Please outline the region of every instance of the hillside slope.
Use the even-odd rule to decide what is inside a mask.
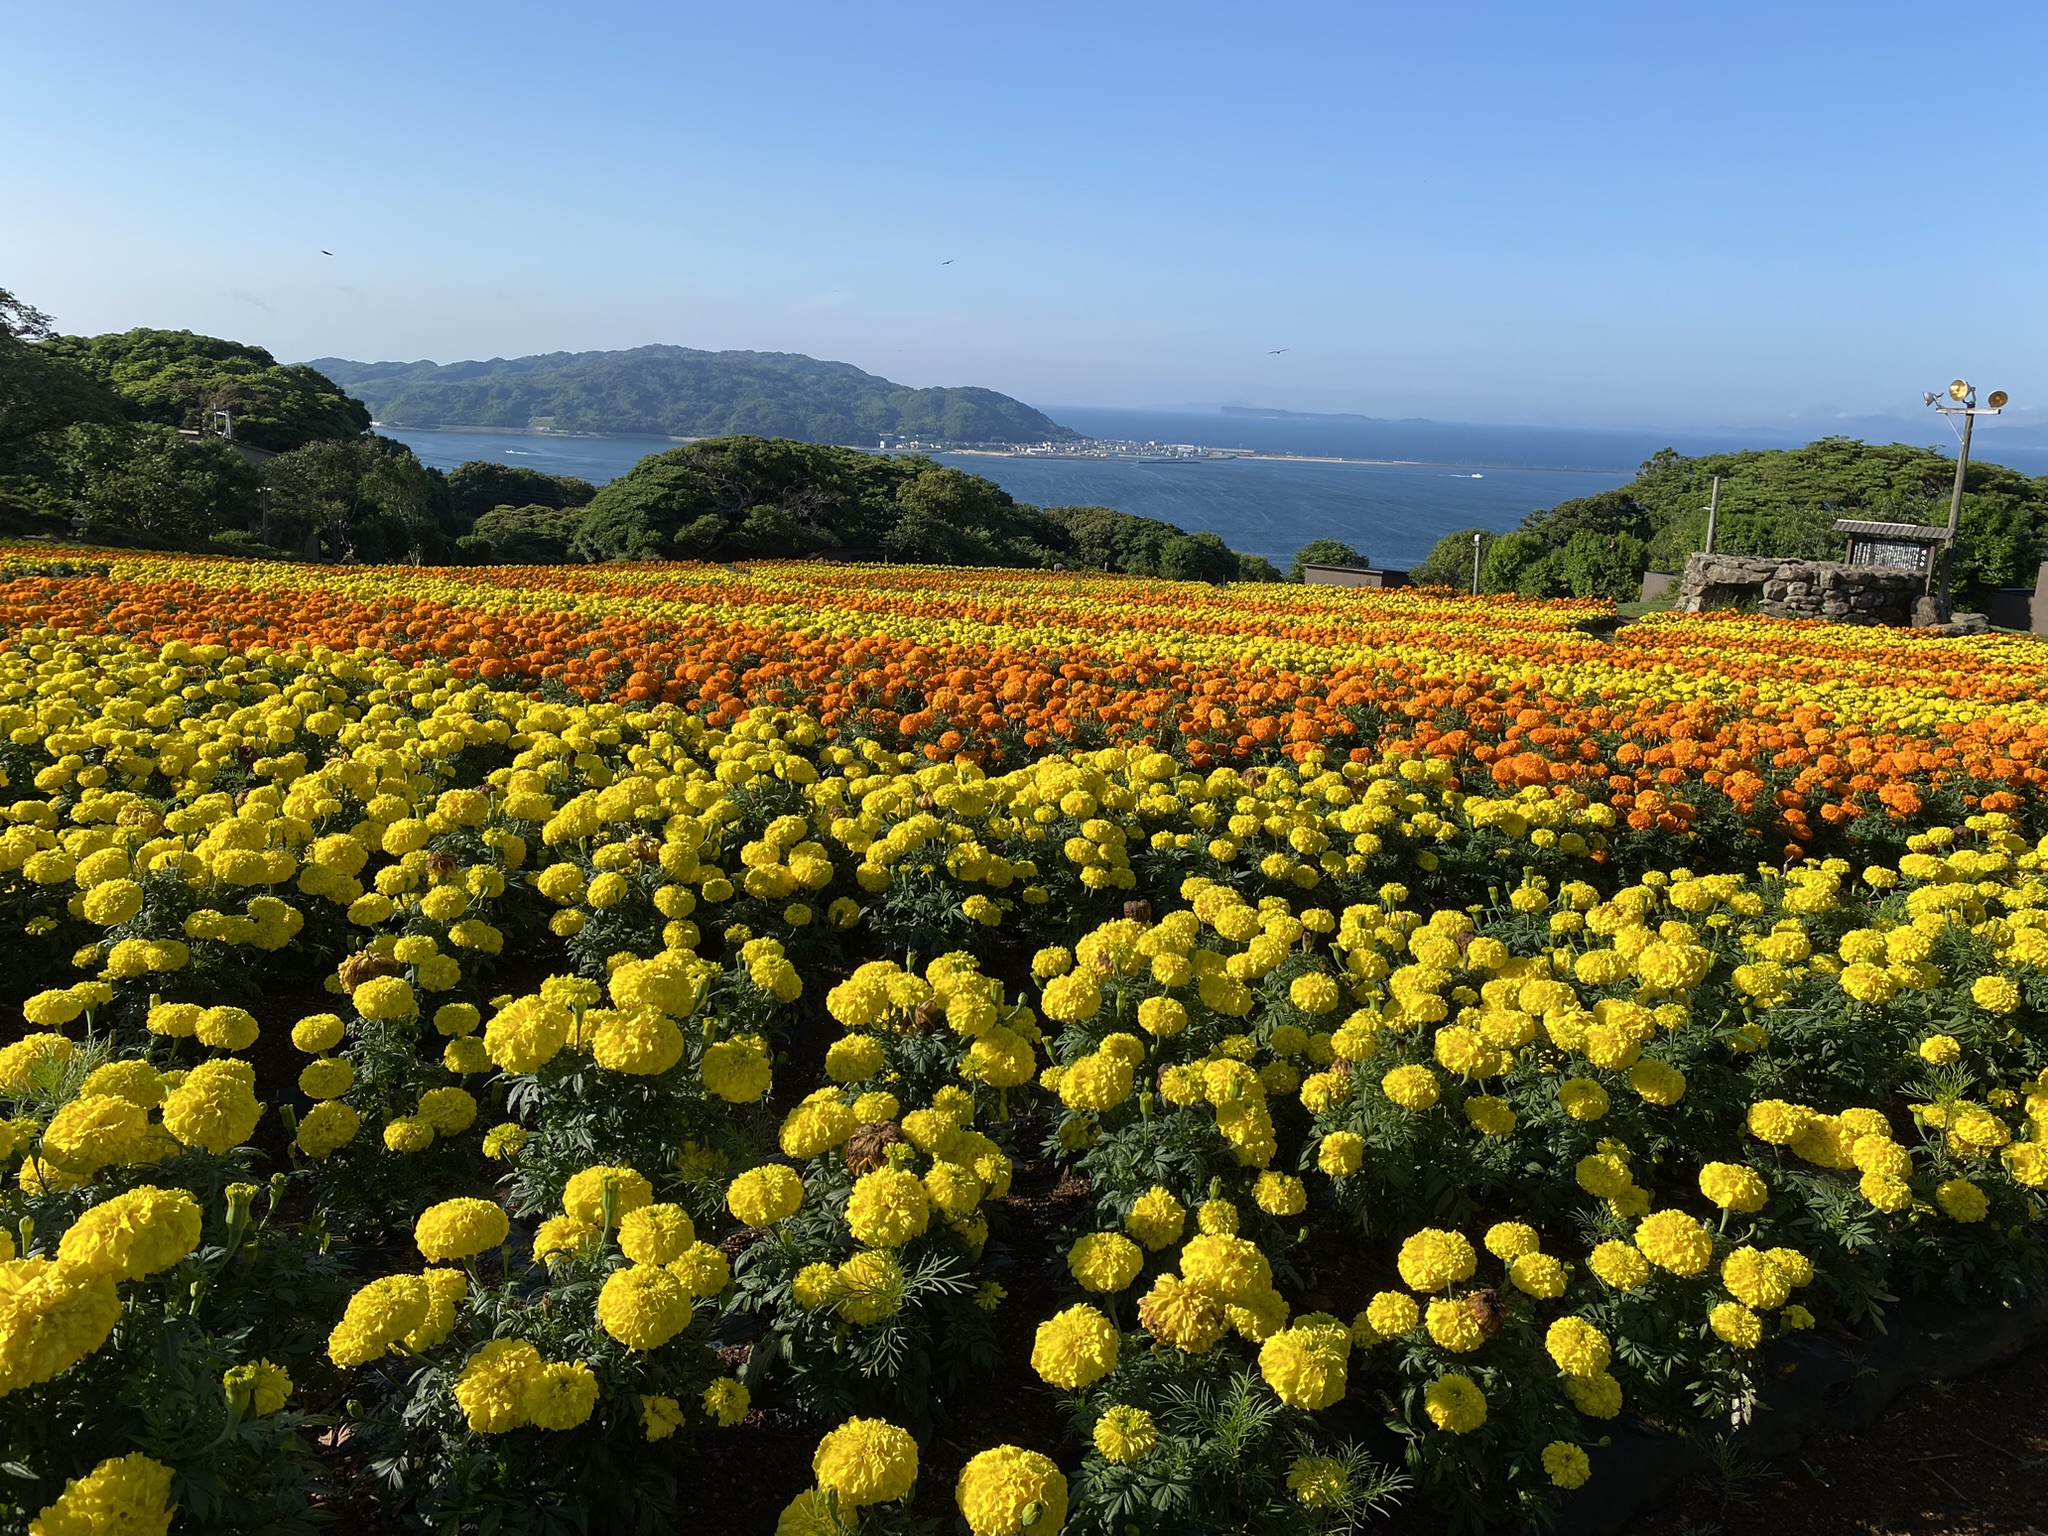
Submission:
[[[786,353],[714,352],[653,344],[627,351],[566,353],[445,364],[318,359],[313,365],[369,405],[381,423],[412,427],[477,427],[702,437],[746,434],[814,442],[870,445],[883,432],[955,443],[1015,443],[1067,438],[1076,435],[1026,404],[994,391],[970,387],[912,389],[846,364]]]

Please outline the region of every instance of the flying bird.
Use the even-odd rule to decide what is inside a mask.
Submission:
[[[942,265],[948,265],[953,264],[954,259],[950,259],[950,258],[940,263]]]
[[[1291,348],[1282,348],[1278,349],[1271,349],[1267,355],[1279,355],[1291,350]]]
[[[328,250],[322,249],[321,254],[331,257],[334,253]]]

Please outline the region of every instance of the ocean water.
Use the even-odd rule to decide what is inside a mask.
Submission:
[[[1264,556],[1284,566],[1300,546],[1317,537],[1346,541],[1376,565],[1400,569],[1418,562],[1447,532],[1476,527],[1506,532],[1530,511],[1627,484],[1642,461],[1664,446],[1689,454],[1791,445],[1804,439],[1753,434],[1735,437],[1302,416],[1116,410],[1046,406],[1052,418],[1094,437],[1241,448],[1302,458],[1163,462],[946,453],[938,459],[995,481],[1019,500],[1041,505],[1099,505],[1169,521],[1191,532],[1214,531],[1233,549]],[[660,437],[580,437],[452,430],[379,429],[411,446],[425,463],[445,469],[477,458],[602,482],[626,473],[642,457],[677,445]],[[1380,462],[1312,462],[1313,457],[1337,459]]]

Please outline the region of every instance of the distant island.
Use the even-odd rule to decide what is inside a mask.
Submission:
[[[713,352],[668,345],[650,345],[623,351],[561,353],[445,364],[314,359],[309,365],[365,403],[381,424],[413,428],[473,428],[701,438],[746,434],[816,443],[867,446],[1010,445],[1070,441],[1078,434],[1012,397],[978,387],[911,388],[844,364],[796,354],[743,351]]]

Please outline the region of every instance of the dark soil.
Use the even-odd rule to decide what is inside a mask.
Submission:
[[[1903,1394],[1877,1422],[1860,1433],[1816,1436],[1795,1456],[1776,1464],[1738,1467],[1729,1475],[1703,1475],[1689,1480],[1670,1507],[1631,1523],[1625,1536],[1741,1536],[1749,1532],[1795,1533],[1799,1536],[2048,1536],[2048,1341],[2041,1341],[2012,1363],[1965,1381],[1926,1383]]]

